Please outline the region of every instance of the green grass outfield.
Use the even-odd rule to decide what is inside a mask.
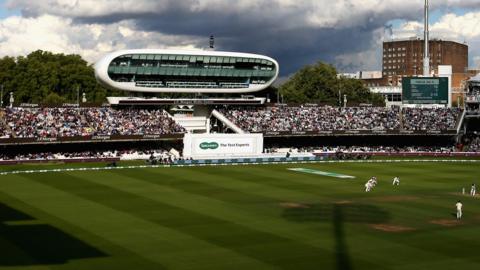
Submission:
[[[422,163],[401,162],[397,163],[335,163],[155,168],[0,175],[0,269],[257,269],[480,269],[480,196],[473,198],[459,193],[464,186],[468,192],[472,182],[480,183],[480,163]],[[356,179],[344,179],[287,170],[287,168],[305,168],[354,176]],[[1,171],[25,169],[65,167],[69,165],[22,166],[0,167]],[[454,218],[455,204],[459,198],[464,204],[464,219],[458,223]],[[370,193],[364,193],[364,183],[372,176],[377,176],[380,184]],[[397,187],[391,186],[391,178],[399,175],[402,183]]]

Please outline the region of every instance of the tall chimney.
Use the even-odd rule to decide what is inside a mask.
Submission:
[[[426,77],[430,76],[430,69],[429,62],[430,64],[429,51],[429,1],[425,0],[424,15],[424,49],[423,70],[423,75]]]

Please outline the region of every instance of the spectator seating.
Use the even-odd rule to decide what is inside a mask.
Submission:
[[[420,130],[424,131],[433,130],[448,130],[455,129],[461,110],[458,108],[403,108],[402,112],[403,118],[403,125],[404,129],[409,130]]]
[[[5,137],[10,138],[42,138],[65,137],[97,135],[135,135],[183,133],[185,130],[169,117],[165,111],[161,110],[128,109],[124,110],[120,110],[107,107],[97,107],[93,108],[11,108],[5,110],[5,121],[11,131],[10,134],[6,134]]]
[[[249,132],[284,131],[324,131],[347,130],[385,130],[392,131],[397,130],[428,131],[439,131],[455,129],[461,110],[457,108],[404,108],[401,110],[397,107],[390,109],[382,107],[351,107],[343,108],[326,106],[320,107],[302,107],[304,106],[290,107],[285,106],[283,107],[239,107],[227,108],[220,110],[226,117],[242,129]]]
[[[288,107],[283,107],[241,108],[242,107],[231,108],[220,110],[224,115],[242,129],[251,132],[276,131],[313,131],[336,130],[398,130],[400,127],[399,109],[392,109],[373,107],[352,107],[342,108],[326,106],[322,107]]]
[[[243,107],[234,107],[223,108],[218,111],[243,130],[249,132],[297,132],[310,131],[314,132],[325,131],[403,131],[442,131],[455,129],[461,112],[459,108],[414,108],[354,107],[309,106]],[[0,121],[0,138],[50,138],[84,136],[123,135],[159,135],[185,133],[185,129],[172,119],[163,109],[116,109],[109,107],[71,108],[29,108],[13,107],[1,112]]]

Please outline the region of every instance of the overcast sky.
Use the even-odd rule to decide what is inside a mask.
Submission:
[[[278,60],[281,67],[281,76],[285,77],[303,66],[320,60],[334,64],[340,71],[349,72],[360,70],[381,70],[381,46],[383,39],[392,37],[386,26],[392,25],[394,37],[400,38],[420,35],[423,27],[423,0],[128,0],[0,0],[0,56],[11,56],[24,55],[36,49],[67,53],[78,53],[92,63],[108,52],[120,49],[147,48],[170,48],[201,49],[208,46],[208,37],[212,34],[216,37],[216,50],[249,52],[268,55]],[[480,0],[431,0],[431,29],[433,37],[446,38],[467,43],[470,47],[470,67],[480,67]]]

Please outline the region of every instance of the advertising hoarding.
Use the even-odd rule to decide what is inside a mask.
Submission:
[[[183,156],[186,158],[192,158],[196,159],[201,158],[217,158],[240,157],[248,157],[262,154],[263,150],[263,134],[257,133],[255,134],[185,134],[184,139],[184,145]]]

